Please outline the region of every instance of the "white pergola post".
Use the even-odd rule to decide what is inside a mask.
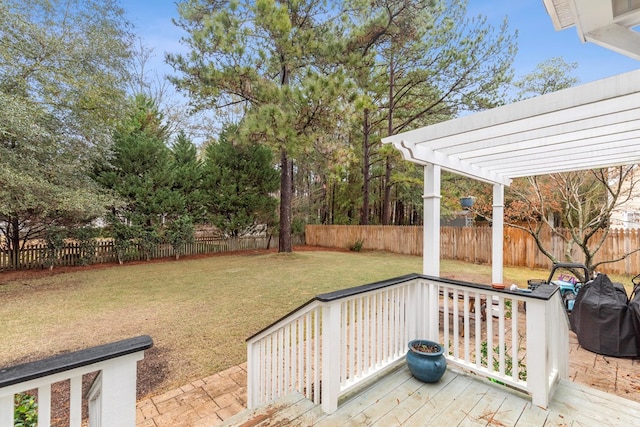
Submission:
[[[502,284],[503,280],[503,254],[504,203],[504,185],[500,184],[494,184],[493,187],[492,240],[492,283]]]
[[[441,181],[441,166],[428,163],[424,167],[424,216],[423,239],[423,274],[439,277],[440,249],[440,203],[441,195],[440,191]]]

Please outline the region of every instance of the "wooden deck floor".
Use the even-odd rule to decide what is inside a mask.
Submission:
[[[241,365],[154,397],[138,402],[137,427],[208,427],[217,426],[224,422],[229,426],[279,426],[336,425],[419,426],[438,421],[439,425],[546,426],[597,426],[640,425],[640,359],[618,358],[599,355],[581,348],[575,334],[569,333],[569,377],[558,390],[548,411],[532,406],[528,397],[497,388],[494,384],[451,372],[446,373],[449,381],[433,386],[424,385],[413,380],[406,371],[383,380],[356,398],[342,404],[337,414],[325,418],[320,408],[298,395],[291,395],[270,408],[251,412],[246,411],[246,364]],[[300,416],[292,416],[294,410],[300,410]],[[277,411],[290,406],[291,410]]]
[[[559,386],[549,408],[545,410],[533,405],[528,397],[481,379],[448,369],[441,381],[435,384],[425,384],[413,378],[407,368],[404,366],[341,405],[335,414],[325,415],[320,408],[299,394],[292,394],[268,407],[242,413],[225,421],[222,426],[256,426],[375,426],[379,427],[398,426],[478,426],[625,426],[636,425],[640,419],[640,403],[626,399],[564,379]]]
[[[532,404],[530,397],[468,374],[449,369],[438,384],[426,384],[414,379],[404,365],[392,374],[382,378],[370,387],[340,405],[337,412],[331,415],[324,414],[320,407],[298,394],[292,394],[270,406],[252,411],[245,411],[225,421],[222,425],[247,427],[254,426],[374,426],[378,427],[435,425],[448,426],[615,426],[640,425],[640,360],[608,357],[589,352],[580,347],[576,335],[570,332],[570,378],[561,382],[548,409],[544,410]]]

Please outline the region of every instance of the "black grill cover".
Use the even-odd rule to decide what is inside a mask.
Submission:
[[[632,311],[628,308],[629,300],[623,285],[618,283],[612,283],[606,274],[599,274],[593,281],[586,284],[579,290],[570,318],[571,328],[577,335],[578,341],[583,348],[599,354],[618,357],[635,357],[639,355]]]
[[[640,285],[636,285],[633,291],[628,304],[628,307],[636,333],[636,340],[639,347],[638,349],[638,353],[640,356]]]

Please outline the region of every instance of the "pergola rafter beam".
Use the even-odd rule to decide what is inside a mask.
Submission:
[[[572,110],[566,110],[566,114],[562,115],[558,114],[538,117],[509,123],[509,126],[499,125],[492,129],[485,129],[440,139],[436,141],[429,141],[429,145],[432,149],[441,151],[446,154],[463,153],[468,156],[472,156],[475,151],[481,151],[490,152],[499,150],[499,146],[506,145],[512,150],[515,143],[529,143],[534,140],[540,140],[547,137],[548,145],[568,139],[582,139],[586,137],[609,134],[636,129],[640,117],[636,108],[640,103],[640,93],[631,104],[637,106],[622,110],[618,109],[603,111],[584,117],[579,116],[580,111]],[[591,105],[587,107],[595,110],[596,106]]]
[[[440,166],[444,170],[450,171],[482,181],[493,183],[498,182],[504,185],[510,185],[511,180],[496,174],[489,170],[484,169],[472,163],[467,162],[457,157],[449,156],[434,150],[430,150],[426,147],[422,145],[417,145],[400,141],[401,151],[406,159],[422,165],[431,164]]]

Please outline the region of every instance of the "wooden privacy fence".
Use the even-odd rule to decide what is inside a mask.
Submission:
[[[314,246],[349,248],[360,242],[364,250],[382,250],[396,253],[421,256],[423,252],[423,226],[386,226],[372,225],[368,226],[348,225],[307,225],[305,229],[306,244]],[[492,234],[491,227],[440,227],[440,244],[441,258],[483,264],[490,264],[492,260]],[[525,231],[506,226],[504,230],[503,253],[505,265],[535,268],[550,268],[551,262],[538,248],[532,236]],[[595,262],[614,259],[640,248],[640,232],[636,230],[610,229],[605,243],[596,256]],[[621,261],[601,265],[597,269],[603,273],[634,275],[640,273],[640,252],[635,252]],[[565,251],[563,239],[550,233],[542,236],[543,245],[559,260],[563,260]],[[572,251],[575,262],[584,262],[583,254],[576,245]],[[603,231],[599,231],[592,241],[598,241]]]
[[[109,263],[118,261],[112,240],[100,240],[90,245],[73,242],[67,243],[62,249],[51,252],[45,244],[39,244],[27,245],[20,253],[20,266],[12,266],[10,260],[8,252],[0,250],[0,271],[8,269],[22,269],[43,268],[51,266],[74,266],[98,263]],[[197,237],[194,243],[186,244],[181,256],[205,254],[240,250],[267,249],[269,237],[259,236],[257,237],[249,237],[224,239],[205,237]],[[131,261],[171,257],[175,257],[175,252],[172,246],[168,244],[160,244],[148,251],[144,251],[139,245],[131,245],[124,254],[124,261]]]

